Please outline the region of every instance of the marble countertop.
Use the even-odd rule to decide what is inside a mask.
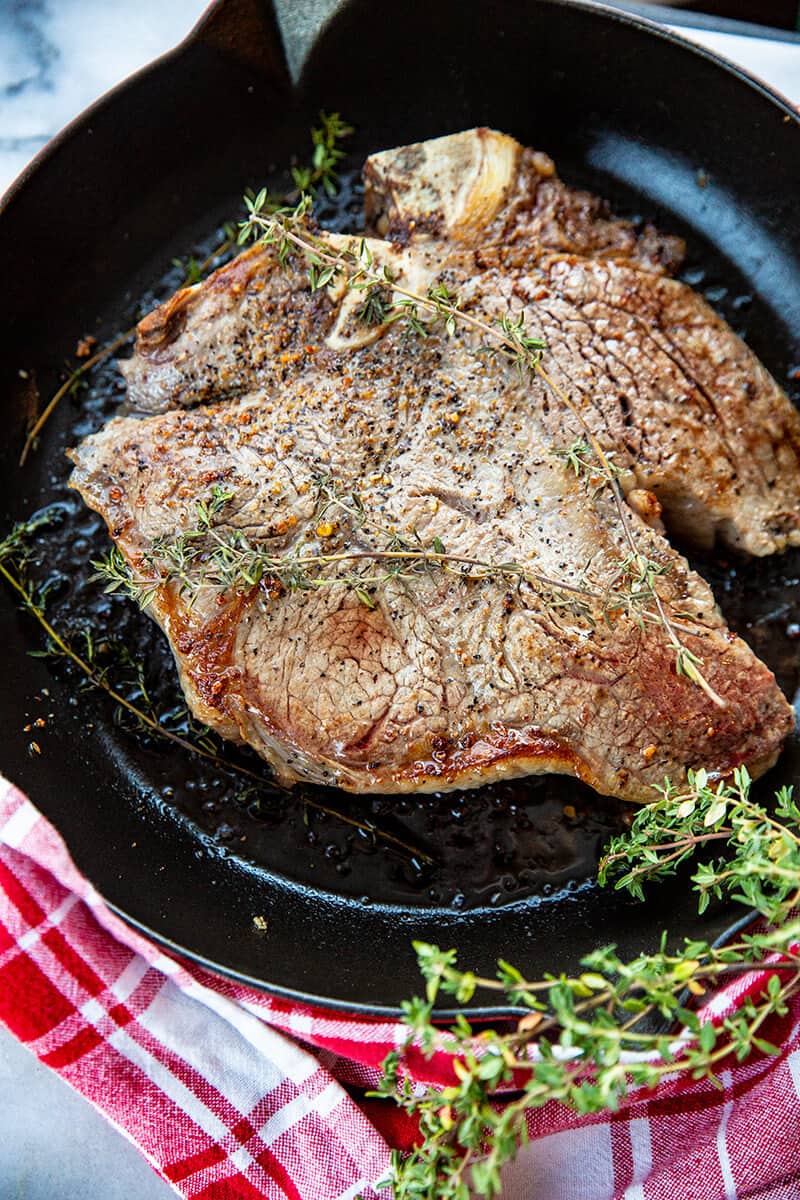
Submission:
[[[46,141],[96,97],[136,69],[176,44],[206,10],[205,0],[29,0],[0,0],[0,189],[1,193]],[[163,1200],[174,1191],[154,1175],[137,1152],[84,1101],[0,1028],[0,1196],[5,1200],[69,1200],[89,1194],[109,1200]],[[739,63],[774,86],[795,103],[800,103],[800,41],[767,40],[730,32],[685,27],[678,30]],[[291,66],[298,67],[308,33],[333,10],[337,0],[275,0]],[[507,1195],[518,1200],[534,1200],[521,1176],[507,1182]]]

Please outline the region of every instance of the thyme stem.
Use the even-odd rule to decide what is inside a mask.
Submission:
[[[154,718],[139,708],[113,688],[107,680],[99,676],[85,660],[81,658],[50,622],[43,611],[35,602],[23,583],[10,572],[4,563],[0,560],[0,574],[19,596],[26,611],[33,615],[49,638],[58,649],[61,655],[73,663],[92,683],[106,692],[114,702],[134,716],[153,732],[192,752],[200,755],[219,765],[227,765],[221,758],[202,748],[195,745],[159,724]],[[243,768],[243,772],[257,778],[259,777]]]
[[[97,352],[75,369],[53,395],[48,403],[28,433],[20,456],[18,466],[23,467],[38,436],[62,399],[82,376],[93,367],[103,361],[117,349],[126,343],[135,331],[135,327],[121,334],[110,343]]]
[[[598,592],[551,578],[543,574],[530,571],[515,563],[500,563],[421,548],[409,550],[371,550],[277,556],[260,555],[265,572],[278,576],[289,568],[322,567],[352,561],[406,561],[415,563],[440,565],[457,564],[481,569],[482,574],[467,576],[477,580],[491,578],[493,573],[518,577],[528,582],[583,597],[602,598]],[[154,585],[153,578],[136,579],[131,577],[132,586],[151,591]],[[197,582],[196,587],[219,587],[218,581],[207,576]],[[166,575],[155,581],[155,587],[171,581],[172,576]],[[340,577],[334,576],[316,582],[332,583],[341,582]],[[456,572],[461,579],[465,576],[460,572]],[[258,549],[252,553],[258,555]]]

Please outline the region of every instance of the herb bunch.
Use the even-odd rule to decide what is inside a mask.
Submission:
[[[409,331],[424,338],[439,328],[452,338],[458,325],[478,335],[481,340],[476,353],[504,358],[516,367],[521,382],[536,377],[564,404],[582,428],[582,438],[569,450],[567,461],[577,475],[586,475],[596,491],[608,488],[622,528],[634,577],[651,583],[646,592],[649,607],[674,650],[676,673],[696,684],[717,707],[726,708],[726,703],[703,676],[701,659],[682,641],[680,628],[670,616],[653,582],[653,564],[637,543],[613,454],[605,449],[589,425],[580,407],[543,366],[542,359],[548,345],[527,329],[525,312],[489,319],[465,310],[458,295],[440,280],[431,284],[423,295],[402,284],[388,265],[378,265],[367,238],[356,238],[340,247],[313,231],[309,224],[310,200],[303,196],[295,207],[273,204],[265,188],[256,195],[244,197],[248,215],[240,225],[238,240],[241,245],[251,240],[275,248],[279,263],[286,268],[293,258],[306,263],[311,291],[343,285],[346,290],[363,294],[359,319],[370,325],[387,326],[401,320]],[[640,602],[645,597],[645,588],[638,588]]]
[[[455,954],[421,942],[415,946],[427,993],[403,1005],[409,1040],[429,1055],[444,1051],[451,1059],[453,1081],[444,1087],[411,1085],[402,1052],[389,1055],[377,1096],[391,1098],[419,1122],[421,1142],[407,1157],[394,1154],[390,1186],[396,1200],[467,1200],[472,1195],[499,1196],[502,1169],[526,1140],[526,1111],[556,1100],[583,1114],[617,1108],[636,1088],[654,1088],[667,1076],[719,1082],[719,1070],[754,1053],[771,1056],[779,1051],[762,1032],[770,1018],[786,1015],[788,1000],[800,990],[800,921],[794,916],[800,885],[800,809],[787,788],[778,793],[774,811],[752,799],[748,774],[741,768],[730,782],[713,782],[699,770],[679,789],[666,784],[657,803],[640,811],[629,832],[610,843],[600,874],[641,899],[643,882],[666,878],[696,849],[717,838],[725,848],[725,858],[698,866],[691,878],[702,910],[712,896],[727,896],[757,910],[770,924],[719,948],[699,940],[685,940],[680,949],[670,949],[665,936],[658,951],[623,962],[611,945],[584,957],[579,975],[528,980],[511,964],[500,960],[496,978],[482,978],[458,966]],[[476,1030],[462,1013],[446,1031],[434,1024],[434,1007],[444,996],[466,1004],[479,989],[494,993],[523,1014],[511,1030]],[[750,996],[733,1014],[714,1021],[700,1016],[691,1005],[739,973],[765,970],[762,992]],[[498,1090],[514,1093],[506,1103],[498,1104]],[[655,1018],[665,1032],[651,1029]]]

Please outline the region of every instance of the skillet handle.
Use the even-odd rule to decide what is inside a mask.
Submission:
[[[275,82],[282,81],[289,85],[289,75],[280,27],[272,0],[214,0],[183,42],[184,46],[206,46],[211,49],[239,59],[249,67],[269,76]]]

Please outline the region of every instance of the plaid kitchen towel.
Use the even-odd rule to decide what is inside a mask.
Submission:
[[[410,1146],[415,1132],[411,1122],[388,1102],[353,1099],[376,1082],[383,1057],[406,1042],[403,1024],[307,1007],[272,998],[169,956],[116,918],[74,866],[59,835],[20,792],[0,779],[0,1019],[37,1057],[63,1077],[132,1141],[179,1195],[204,1200],[340,1200],[377,1197],[376,1187],[388,1172],[390,1146]],[[783,1048],[776,1058],[755,1057],[722,1073],[722,1092],[706,1082],[665,1080],[657,1092],[638,1093],[616,1114],[580,1118],[556,1103],[530,1113],[531,1141],[505,1173],[504,1197],[513,1200],[800,1200],[800,998],[763,1035]],[[710,1018],[732,1010],[744,993],[762,988],[767,972],[745,978],[713,997],[706,1011]],[[414,1047],[406,1060],[412,1077],[425,1082],[451,1079],[446,1055],[428,1060]]]

